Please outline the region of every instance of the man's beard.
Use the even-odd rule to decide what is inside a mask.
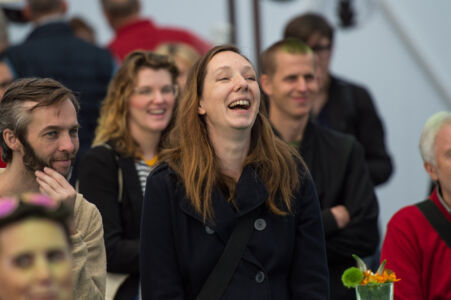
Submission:
[[[32,147],[25,138],[19,138],[23,146],[24,151],[23,162],[25,168],[33,174],[37,170],[43,171],[44,167],[48,167],[53,169],[51,165],[53,160],[52,158],[48,161],[41,159],[36,153]],[[67,174],[60,174],[67,178],[70,177],[75,160],[75,154],[71,154],[67,152],[63,152],[63,153],[59,160],[71,160],[71,167]]]

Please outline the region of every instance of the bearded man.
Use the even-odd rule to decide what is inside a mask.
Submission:
[[[0,196],[14,195],[26,192],[42,193],[66,204],[73,212],[73,219],[70,226],[73,262],[74,294],[74,299],[103,299],[105,291],[106,269],[106,260],[101,216],[96,207],[85,200],[82,195],[77,193],[68,181],[79,146],[78,135],[79,124],[77,118],[79,104],[74,95],[71,91],[53,79],[45,79],[29,78],[15,81],[7,89],[0,103],[0,146],[2,150],[2,159],[8,166],[0,171]]]

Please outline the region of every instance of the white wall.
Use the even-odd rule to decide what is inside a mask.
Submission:
[[[377,189],[381,210],[381,223],[384,231],[386,223],[393,213],[401,207],[425,199],[429,180],[423,169],[417,145],[420,132],[426,119],[436,111],[451,109],[451,60],[448,53],[451,46],[449,35],[445,30],[451,26],[451,21],[447,16],[451,9],[451,1],[447,0],[424,1],[420,0],[362,0],[354,2],[361,8],[366,21],[354,30],[337,30],[332,68],[335,73],[365,85],[371,90],[376,105],[385,123],[388,147],[393,156],[395,167],[395,171],[390,181],[385,185]],[[227,0],[143,0],[143,10],[145,15],[153,17],[158,24],[178,25],[192,30],[211,41],[221,40],[219,32],[227,21]],[[306,10],[322,11],[329,17],[333,17],[335,1],[331,0],[300,0],[287,3],[275,3],[268,0],[261,0],[262,33],[262,46],[266,47],[280,38],[285,24],[290,18]],[[106,44],[112,35],[100,12],[98,1],[92,0],[70,0],[70,15],[80,14],[95,26],[100,44]],[[238,44],[244,53],[254,61],[252,17],[252,0],[236,0],[238,24]],[[28,29],[14,27],[12,31],[12,40],[19,41]],[[403,38],[394,24],[398,24],[407,36]],[[406,41],[410,41],[413,48],[406,47]],[[429,78],[431,74],[436,77],[434,81]],[[422,58],[422,63],[418,63],[418,58]]]

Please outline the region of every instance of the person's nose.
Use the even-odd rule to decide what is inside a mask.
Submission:
[[[34,276],[37,281],[42,282],[47,282],[51,280],[51,268],[48,260],[44,257],[37,257],[35,261],[34,270]]]
[[[65,133],[60,136],[59,147],[59,151],[63,151],[71,153],[75,150],[75,141],[76,137],[70,136],[72,135],[68,132],[66,133]]]
[[[307,91],[307,84],[304,78],[299,78],[296,85],[297,90],[303,92]]]
[[[164,91],[159,90],[155,90],[152,100],[153,103],[157,104],[164,103],[165,101],[165,96],[163,92]]]
[[[248,90],[249,86],[248,82],[245,77],[241,75],[237,75],[234,79],[235,91],[243,90],[246,91]]]

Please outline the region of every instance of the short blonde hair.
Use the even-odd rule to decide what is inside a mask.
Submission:
[[[200,58],[200,54],[192,47],[186,44],[182,43],[163,43],[158,46],[155,50],[155,52],[160,54],[169,56],[172,59],[179,58],[187,62],[190,67]]]

